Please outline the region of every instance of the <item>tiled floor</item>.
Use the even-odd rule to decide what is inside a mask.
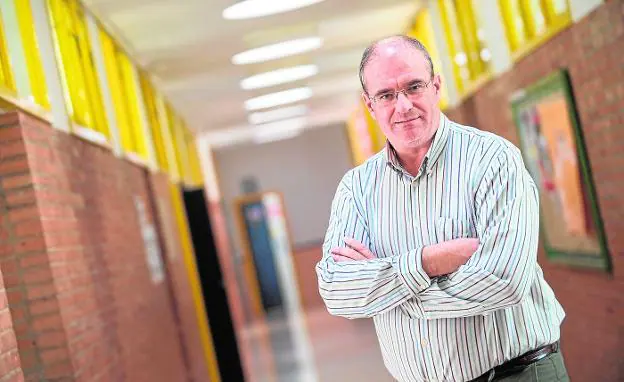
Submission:
[[[243,334],[243,340],[253,343],[254,355],[254,381],[297,382],[344,382],[384,382],[393,380],[386,371],[381,358],[379,347],[371,320],[349,320],[330,316],[323,307],[306,312],[300,317],[288,318],[279,312],[268,317],[267,324],[248,328]]]

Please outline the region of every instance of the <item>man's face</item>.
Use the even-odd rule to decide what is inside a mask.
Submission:
[[[410,152],[414,149],[422,148],[428,145],[438,128],[440,112],[439,105],[440,86],[441,81],[438,75],[432,78],[428,65],[423,53],[401,41],[396,41],[379,46],[364,69],[364,80],[366,87],[363,98],[372,116],[376,120],[386,137],[398,153]],[[416,86],[427,86],[419,92],[411,92],[416,94],[399,93],[392,103],[383,102],[377,97],[381,95],[404,89],[414,88]]]

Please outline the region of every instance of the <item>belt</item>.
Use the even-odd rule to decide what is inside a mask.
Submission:
[[[510,360],[490,370],[484,374],[471,381],[472,382],[487,382],[506,377],[518,373],[522,371],[532,364],[559,350],[559,342],[557,342],[541,347]]]

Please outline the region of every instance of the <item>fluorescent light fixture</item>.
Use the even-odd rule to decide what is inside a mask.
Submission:
[[[281,42],[256,48],[236,54],[232,58],[232,63],[239,65],[255,63],[267,61],[302,53],[317,49],[323,44],[322,39],[318,37],[305,37]]]
[[[258,126],[258,130],[254,133],[253,140],[257,144],[292,138],[300,134],[304,130],[306,123],[306,119],[303,117],[299,117],[277,122],[265,124]]]
[[[222,13],[223,18],[231,20],[247,19],[281,13],[305,7],[321,2],[322,0],[243,0],[225,9]]]
[[[248,120],[250,124],[255,125],[276,121],[291,118],[298,117],[304,115],[308,112],[308,107],[305,105],[296,105],[263,112],[256,112],[249,115]]]
[[[293,103],[307,99],[312,96],[312,90],[308,87],[301,87],[269,94],[253,98],[245,101],[245,106],[246,110],[250,111],[262,109]]]
[[[242,80],[240,84],[242,89],[247,90],[255,89],[277,85],[300,80],[314,76],[318,73],[318,67],[315,65],[302,65],[294,67],[283,68],[255,75]]]

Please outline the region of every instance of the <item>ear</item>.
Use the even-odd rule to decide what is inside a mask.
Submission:
[[[374,111],[372,106],[372,102],[369,96],[366,92],[362,92],[362,99],[372,117],[375,119],[376,119]]]
[[[441,97],[441,90],[442,80],[440,75],[439,74],[435,74],[433,79],[432,82],[433,86],[435,90],[435,93],[438,99],[438,101]]]

